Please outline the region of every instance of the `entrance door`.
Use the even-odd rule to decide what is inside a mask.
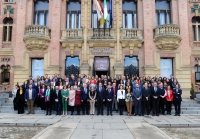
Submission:
[[[98,77],[101,77],[101,75],[108,75],[108,71],[97,71],[96,70],[95,75],[98,75]]]
[[[110,64],[109,57],[95,57],[94,60],[94,69],[93,67],[94,70],[93,71],[94,75],[98,75],[98,77],[101,77],[101,75],[109,75],[110,73]]]

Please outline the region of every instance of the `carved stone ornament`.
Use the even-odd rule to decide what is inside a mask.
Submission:
[[[49,45],[50,40],[38,39],[24,39],[25,44],[28,50],[32,51],[33,50],[44,50],[48,48],[48,43]]]
[[[178,25],[168,24],[167,25],[163,25],[157,26],[154,30],[155,32],[154,37],[154,41],[156,45],[159,49],[168,50],[172,50],[178,48],[181,40],[180,31],[180,27]]]

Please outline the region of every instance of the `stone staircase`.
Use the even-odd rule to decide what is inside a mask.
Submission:
[[[200,103],[199,103],[195,100],[188,99],[184,99],[181,104],[181,114],[187,114],[196,115],[200,115]],[[7,94],[3,94],[3,95],[0,94],[1,97],[0,102],[1,106],[0,104],[0,113],[16,113],[17,115],[17,111],[14,111],[13,107],[13,103],[12,98],[8,98]],[[35,113],[38,114],[45,114],[45,111],[44,111],[39,108],[35,107]],[[175,113],[174,106],[172,108],[172,114],[174,114]],[[106,109],[105,107],[104,111],[104,115],[107,114]],[[114,112],[113,111],[113,115],[118,115],[118,113]],[[25,108],[25,113],[27,113],[27,108]],[[55,111],[52,111],[52,114],[55,114]],[[76,109],[74,113],[75,115],[76,113]],[[70,112],[67,113],[70,114]]]

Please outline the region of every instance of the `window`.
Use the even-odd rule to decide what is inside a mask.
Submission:
[[[124,63],[124,75],[131,77],[134,76],[139,76],[139,62],[137,57],[136,56],[132,57],[128,56],[125,56]]]
[[[137,3],[133,1],[135,0],[125,0],[123,3],[122,7],[123,11],[122,21],[123,27],[124,28],[137,28]]]
[[[34,24],[41,25],[49,26],[48,25],[48,13],[49,5],[48,0],[38,0],[35,2],[34,9]]]
[[[68,56],[67,55],[66,59],[65,63],[66,61],[65,73],[66,77],[70,77],[71,75],[72,74],[73,74],[77,77],[79,74],[79,65],[80,67],[79,57],[78,56],[72,57]]]
[[[156,0],[156,26],[166,24],[170,24],[171,22],[171,16],[170,12],[171,14],[170,7],[170,1],[168,0]]]
[[[195,68],[195,80],[196,82],[200,82],[200,66],[198,65],[197,65],[193,68]]]
[[[7,66],[3,65],[1,66],[2,76],[2,83],[6,83],[5,82],[9,83],[10,81],[10,67],[11,69],[10,65],[5,65]]]
[[[31,75],[34,77],[32,78],[36,78],[38,76],[43,76],[44,74],[44,59],[42,58],[40,59],[31,59],[31,70],[32,68]]]
[[[4,23],[3,28],[3,42],[10,42],[12,39],[12,29],[13,19],[11,18],[5,18],[3,22]]]
[[[93,25],[90,27],[95,28],[111,28],[110,23],[111,22],[105,21],[105,22],[101,27],[100,25],[100,21],[98,20],[97,13],[96,8],[95,10],[93,3],[92,5],[92,13],[91,11],[92,15],[92,19],[91,23],[92,21],[91,25]],[[107,0],[107,4],[108,16],[110,19],[110,15],[111,11],[109,9],[109,4],[110,4],[109,0]],[[102,3],[102,9],[104,4],[103,2],[105,1],[98,0],[102,2],[101,5]]]
[[[200,31],[200,17],[193,17],[192,20],[193,33],[193,37],[194,41],[200,41],[200,33],[199,35]]]
[[[69,2],[67,4],[67,20],[66,24],[67,22],[66,26],[68,26],[65,28],[80,28],[81,26],[81,4],[79,0],[75,1],[69,0]]]
[[[14,2],[14,0],[5,0],[5,2]]]

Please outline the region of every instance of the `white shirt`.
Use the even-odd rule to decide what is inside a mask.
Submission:
[[[125,90],[121,90],[123,91],[123,95],[120,89],[119,91],[118,89],[117,94],[117,100],[121,99],[125,99],[125,94],[126,96]]]

